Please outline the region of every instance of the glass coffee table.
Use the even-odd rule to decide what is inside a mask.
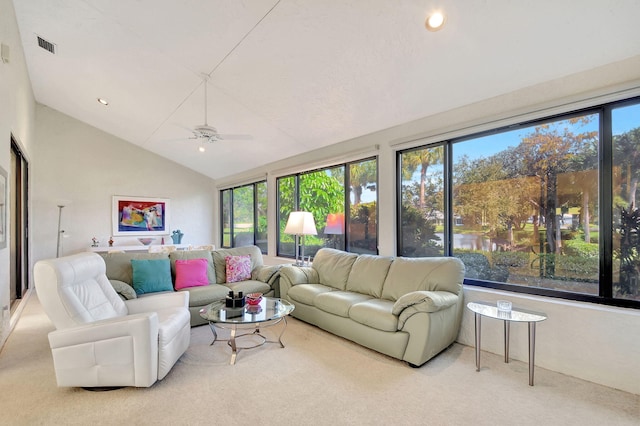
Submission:
[[[245,304],[242,308],[231,308],[225,307],[225,301],[223,300],[208,305],[201,309],[199,313],[202,318],[208,321],[214,337],[211,346],[218,340],[217,336],[216,327],[230,330],[230,338],[226,340],[232,351],[230,364],[234,366],[239,349],[252,349],[267,343],[278,343],[284,348],[281,338],[286,328],[286,317],[296,308],[288,301],[276,298],[262,297],[258,305]],[[260,332],[260,328],[276,325],[281,322],[285,323],[276,341],[270,341]],[[236,340],[247,336],[257,336],[261,340],[256,344],[238,347]],[[253,330],[239,335],[238,330]]]

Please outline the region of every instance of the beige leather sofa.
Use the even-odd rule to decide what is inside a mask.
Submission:
[[[280,270],[280,286],[281,296],[295,305],[293,316],[330,332],[387,355],[407,362],[412,366],[420,366],[453,343],[457,337],[462,317],[464,265],[459,259],[450,257],[414,258],[396,258],[348,253],[332,249],[324,248],[318,251],[311,267],[286,266]]]
[[[199,316],[200,309],[209,304],[225,298],[229,291],[248,293],[260,292],[267,296],[278,296],[279,265],[275,266],[265,266],[260,248],[256,246],[248,246],[229,249],[205,250],[181,250],[168,253],[135,253],[129,252],[101,254],[106,264],[106,274],[113,286],[122,298],[129,299],[137,297],[133,287],[133,281],[131,259],[157,259],[170,258],[172,278],[175,285],[175,260],[180,259],[192,259],[203,258],[207,259],[208,265],[207,273],[209,285],[186,288],[177,291],[189,293],[189,309],[191,317],[191,327],[208,323]],[[225,257],[230,256],[251,255],[251,279],[227,284]]]

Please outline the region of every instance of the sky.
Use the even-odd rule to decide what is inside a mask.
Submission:
[[[458,161],[462,155],[467,155],[470,159],[485,158],[489,157],[508,148],[517,146],[523,138],[533,131],[535,126],[520,128],[514,130],[456,143],[453,147],[453,157],[454,164]],[[620,107],[613,110],[613,134],[618,135],[640,126],[640,103],[635,105]],[[574,132],[587,131],[597,131],[599,126],[598,120],[595,119],[587,124],[575,129]],[[419,181],[419,175],[420,171],[418,168],[412,177],[412,181]],[[429,169],[435,173],[436,169]],[[560,120],[559,124],[566,120]]]
[[[458,161],[461,155],[465,154],[471,159],[483,157],[488,157],[504,150],[509,147],[514,147],[518,145],[523,137],[532,132],[535,126],[524,128],[488,136],[481,138],[476,138],[467,142],[461,142],[454,145],[454,163]],[[613,134],[618,135],[636,127],[640,127],[640,104],[618,108],[613,111]],[[585,131],[598,131],[598,121],[594,119],[586,125],[576,129],[576,132]],[[485,139],[487,143],[477,143]]]

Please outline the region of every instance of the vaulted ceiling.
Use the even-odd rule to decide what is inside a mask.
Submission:
[[[560,77],[640,55],[640,1],[506,0],[151,0],[123,1],[97,0],[13,0],[36,101],[215,179],[248,170],[274,161]],[[252,136],[204,144],[206,152],[197,151],[203,141],[192,138],[191,129],[205,123],[204,85],[206,75],[208,99],[206,122],[223,134]],[[438,8],[448,16],[445,26],[437,33],[425,30],[425,17]],[[38,36],[54,45],[55,55],[39,46]],[[97,102],[97,98],[107,99],[108,107]]]

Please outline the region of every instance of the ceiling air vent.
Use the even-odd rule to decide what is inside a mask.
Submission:
[[[48,51],[53,54],[55,54],[55,50],[56,46],[55,44],[48,41],[39,36],[37,36],[38,43],[39,47],[40,47]]]

